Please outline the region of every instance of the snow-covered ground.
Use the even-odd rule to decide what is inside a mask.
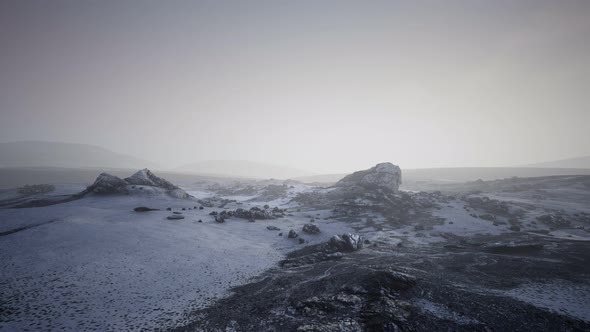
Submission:
[[[273,266],[289,252],[302,246],[297,240],[287,238],[288,229],[294,229],[310,244],[325,241],[334,234],[351,231],[345,224],[332,220],[316,220],[322,232],[317,235],[301,234],[301,227],[311,219],[307,212],[298,212],[286,199],[269,202],[236,201],[226,205],[225,209],[246,208],[267,204],[289,209],[289,216],[280,219],[249,222],[245,219],[231,218],[224,223],[218,223],[208,214],[221,208],[187,209],[201,205],[194,201],[176,199],[163,195],[119,195],[106,197],[90,196],[73,202],[38,208],[14,209],[0,209],[0,258],[0,330],[13,331],[65,330],[70,331],[92,330],[111,331],[153,329],[171,327],[183,323],[189,311],[208,305],[217,298],[227,295],[230,288],[242,284]],[[183,220],[166,220],[172,213],[164,210],[170,206],[176,211],[185,208]],[[132,210],[140,205],[162,210],[139,213]],[[198,198],[207,198],[213,194],[209,192],[192,190],[191,194]],[[279,227],[281,231],[272,231],[265,228],[271,225]],[[6,232],[27,226],[32,227],[13,233]],[[305,188],[292,188],[292,195]]]

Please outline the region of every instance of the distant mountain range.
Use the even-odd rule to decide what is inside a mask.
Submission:
[[[584,157],[579,157],[550,161],[532,164],[526,165],[529,167],[554,168],[576,168],[581,169],[586,168],[590,169],[590,156],[582,156]]]
[[[85,168],[125,168],[138,169],[148,167],[152,168],[158,166],[153,163],[134,157],[114,152],[97,146],[84,144],[64,143],[36,141],[20,142],[0,143],[0,167],[5,168],[42,167]]]
[[[175,171],[196,173],[201,174],[242,177],[259,178],[269,179],[267,178],[284,179],[313,175],[313,172],[290,167],[259,162],[240,160],[212,160],[210,161],[205,161],[189,164],[175,169]]]

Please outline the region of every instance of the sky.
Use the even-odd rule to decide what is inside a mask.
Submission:
[[[334,173],[366,168],[385,160],[408,168],[476,166],[511,166],[590,154],[590,18],[590,1],[500,1],[180,1],[120,0],[50,1],[6,0],[0,2],[0,142],[36,140],[92,144],[153,161],[169,167],[206,160],[249,160],[279,164],[317,172]]]

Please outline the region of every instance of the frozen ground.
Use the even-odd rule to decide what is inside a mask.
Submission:
[[[311,305],[308,310],[317,310],[317,293],[356,301],[359,294],[334,293],[324,285],[346,285],[351,277],[367,282],[362,273],[395,269],[420,277],[411,291],[396,295],[406,303],[390,303],[389,309],[410,312],[413,318],[405,321],[409,330],[526,330],[527,321],[545,331],[566,326],[590,326],[590,284],[584,280],[590,234],[590,177],[569,178],[523,179],[453,185],[447,193],[401,193],[385,203],[364,198],[300,202],[295,199],[300,193],[331,191],[297,183],[273,181],[212,182],[206,180],[181,186],[195,199],[174,199],[153,188],[135,186],[130,195],[92,196],[61,204],[34,208],[0,209],[0,330],[29,330],[104,331],[174,329],[192,331],[203,322],[219,328],[247,326],[269,327],[298,326],[333,315],[335,321],[365,317],[366,313],[350,314],[363,308],[330,303],[340,309],[310,317],[286,305],[296,298]],[[336,261],[320,262],[309,266],[280,269],[276,264],[295,250],[327,241],[332,235],[346,232],[361,233],[368,241],[365,249]],[[284,218],[250,221],[233,217],[220,224],[209,213],[266,206],[288,209]],[[43,198],[62,197],[82,190],[81,186],[57,185],[55,192],[39,195]],[[515,243],[537,243],[542,249],[520,252],[509,246]],[[322,231],[318,235],[302,234],[302,226],[313,221]],[[0,201],[20,199],[13,191],[1,191]],[[141,213],[132,210],[140,205],[161,210]],[[166,220],[174,212],[183,213],[185,220]],[[496,319],[486,305],[505,317],[505,323]],[[290,228],[300,233],[297,239],[286,238]],[[498,243],[506,245],[503,252],[492,251]],[[471,199],[485,199],[485,204],[474,204]],[[272,225],[281,230],[267,230]],[[551,214],[549,221],[541,218]]]
[[[202,211],[193,207],[201,205],[194,201],[178,200],[163,196],[132,195],[103,197],[93,196],[67,203],[37,208],[0,210],[0,253],[0,330],[15,331],[63,330],[76,331],[86,330],[111,331],[169,328],[183,323],[188,312],[207,305],[216,299],[227,294],[228,288],[244,283],[277,263],[288,252],[302,246],[294,239],[288,239],[286,234],[290,228],[300,231],[303,224],[310,221],[303,214],[292,210],[292,215],[280,219],[249,222],[244,219],[231,218],[224,223],[216,223],[208,213],[223,210],[216,207],[205,207]],[[321,220],[322,233],[315,235],[300,235],[309,243],[324,242],[331,235],[349,230],[345,224],[331,220]],[[178,221],[166,220],[171,213],[165,210],[168,206],[179,212],[181,208],[191,208],[182,212],[186,218]],[[225,209],[246,208],[267,203],[237,201],[226,205]],[[132,211],[136,206],[146,206],[162,210],[142,213]],[[212,196],[210,192],[192,190],[191,193],[200,198]],[[271,231],[267,229],[270,224],[279,227],[282,231]],[[8,231],[32,225],[33,227],[12,233]],[[282,208],[289,207],[286,200],[271,203],[282,203]]]

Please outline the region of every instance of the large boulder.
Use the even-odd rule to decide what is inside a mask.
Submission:
[[[170,182],[164,179],[157,176],[148,169],[146,168],[136,172],[136,173],[129,177],[125,178],[126,182],[133,185],[138,185],[153,186],[161,188],[168,190],[175,190],[179,188]]]
[[[87,188],[86,192],[93,192],[99,194],[107,194],[122,193],[126,192],[127,182],[115,176],[111,175],[107,173],[101,173],[90,187]]]
[[[346,176],[335,184],[336,187],[351,188],[359,187],[370,190],[381,189],[386,191],[397,192],[401,183],[401,169],[397,166],[387,162],[385,163],[381,163],[367,170],[358,171]]]

